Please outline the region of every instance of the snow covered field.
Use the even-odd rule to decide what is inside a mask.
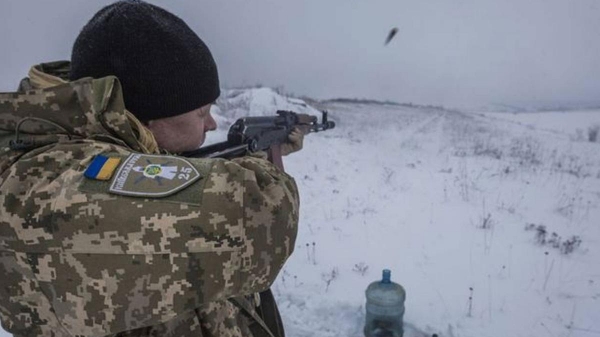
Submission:
[[[514,114],[472,114],[428,108],[372,104],[324,103],[319,108],[327,108],[337,125],[335,130],[306,136],[304,150],[285,159],[286,170],[296,177],[301,191],[301,225],[295,252],[273,287],[290,337],[361,336],[364,317],[364,291],[369,283],[380,278],[382,268],[391,268],[393,279],[407,289],[405,336],[530,336],[600,336],[600,144],[587,141],[587,128],[600,123],[600,111]],[[226,94],[235,98],[221,101],[222,131],[247,108],[252,115],[271,114],[279,108],[311,113],[295,100],[289,102],[265,88]]]
[[[303,151],[284,158],[285,169],[296,178],[301,194],[301,222],[295,252],[273,286],[289,337],[361,337],[364,320],[364,291],[370,282],[380,279],[382,268],[392,269],[392,280],[403,285],[407,292],[404,336],[486,337],[549,336],[600,336],[600,143],[587,141],[589,128],[600,124],[600,111],[513,114],[499,113],[472,114],[438,109],[394,105],[329,102],[317,104],[319,108],[326,108],[337,125],[334,130],[306,136]],[[223,140],[230,124],[237,118],[248,115],[273,115],[278,108],[316,114],[321,113],[299,100],[286,98],[266,88],[226,91],[214,110],[220,128],[209,137],[209,143]]]

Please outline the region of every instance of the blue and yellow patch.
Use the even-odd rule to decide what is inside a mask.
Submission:
[[[110,180],[113,174],[120,163],[122,158],[114,157],[108,157],[101,155],[97,155],[89,166],[84,173],[84,176],[89,179],[100,180]]]

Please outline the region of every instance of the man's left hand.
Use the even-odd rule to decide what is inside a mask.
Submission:
[[[301,150],[303,146],[303,141],[305,133],[301,129],[296,127],[291,132],[288,137],[288,142],[281,144],[281,153],[283,157],[291,153],[296,152]]]

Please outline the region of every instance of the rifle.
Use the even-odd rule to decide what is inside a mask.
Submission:
[[[329,121],[327,111],[322,111],[322,120],[320,124],[316,115],[300,114],[290,111],[278,110],[276,116],[256,117],[250,117],[240,118],[230,127],[226,141],[203,147],[197,150],[182,153],[182,156],[200,158],[222,158],[229,159],[246,155],[259,151],[267,151],[269,160],[283,170],[280,145],[288,141],[289,134],[295,128],[301,129],[305,134],[333,129],[335,125],[334,121]]]

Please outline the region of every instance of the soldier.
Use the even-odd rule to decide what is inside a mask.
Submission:
[[[73,47],[72,60],[33,66],[17,93],[0,94],[0,292],[0,316],[3,328],[15,336],[256,336],[283,336],[282,325],[269,288],[294,247],[298,221],[298,192],[294,179],[258,155],[232,159],[187,159],[175,154],[194,149],[203,143],[205,133],[217,127],[209,109],[220,93],[216,65],[206,45],[180,18],[158,7],[139,1],[121,1],[101,9],[82,30]],[[301,149],[303,135],[296,132],[282,152],[286,154]]]

